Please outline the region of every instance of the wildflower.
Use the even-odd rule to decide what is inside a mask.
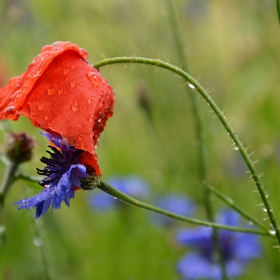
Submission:
[[[33,125],[47,131],[54,132],[60,134],[67,143],[77,148],[93,153],[100,134],[103,130],[107,120],[112,114],[114,99],[114,94],[112,91],[112,87],[108,85],[106,80],[102,78],[98,70],[94,69],[87,61],[87,52],[76,45],[69,42],[55,42],[54,44],[43,47],[41,54],[34,58],[32,63],[28,67],[27,71],[20,76],[12,78],[7,85],[0,90],[0,120],[3,118],[11,120],[17,120],[21,114],[29,118]]]
[[[108,180],[108,183],[117,189],[126,194],[135,198],[143,198],[147,197],[148,191],[148,186],[143,180],[136,176],[130,176],[128,177],[114,177]],[[104,192],[94,193],[91,197],[90,196],[88,201],[90,205],[96,209],[101,211],[110,209],[116,207],[122,203],[118,200],[114,199],[113,197],[109,195]]]
[[[67,206],[70,206],[70,199],[74,198],[75,190],[82,188],[82,178],[86,178],[90,176],[91,173],[83,163],[83,154],[85,152],[70,145],[58,135],[54,134],[41,133],[55,145],[53,146],[49,146],[53,152],[47,151],[50,155],[50,158],[43,157],[41,161],[47,165],[44,169],[37,169],[38,174],[46,176],[40,183],[44,188],[42,192],[30,198],[21,200],[15,203],[20,205],[18,209],[22,209],[24,208],[31,209],[32,207],[36,207],[36,219],[45,213],[51,205],[55,209],[60,208],[61,203],[64,201]]]
[[[75,189],[86,188],[92,188],[97,177],[101,175],[95,152],[98,139],[105,126],[107,120],[113,113],[114,94],[112,89],[102,77],[97,69],[93,68],[87,61],[87,52],[76,45],[69,42],[56,42],[43,48],[41,52],[28,67],[27,71],[20,76],[12,78],[6,86],[0,89],[0,119],[16,120],[22,115],[29,118],[33,125],[42,129],[47,133],[44,134],[53,144],[50,159],[42,158],[42,162],[48,165],[42,170],[38,170],[38,174],[47,176],[40,182],[44,187],[43,191],[34,197],[17,202],[19,209],[25,208],[29,209],[36,206],[36,218],[44,214],[51,205],[55,209],[60,207],[62,200],[69,206],[70,198],[73,198]]]
[[[193,215],[196,209],[196,207],[195,203],[190,200],[190,199],[184,196],[173,194],[169,195],[166,195],[158,198],[156,204],[156,206],[165,210],[185,217]],[[152,213],[152,220],[155,224],[160,225],[166,227],[170,227],[174,225],[175,224],[175,220],[169,217],[156,213]]]
[[[217,260],[213,242],[213,229],[205,227],[200,227],[195,229],[183,229],[177,233],[177,239],[181,244],[197,250],[187,254],[178,262],[177,267],[180,274],[186,279],[222,279],[222,275],[221,268]],[[229,230],[219,230],[218,235],[223,259],[224,259],[226,271],[229,278],[235,277],[242,274],[245,266],[250,260],[260,256],[261,252],[258,236],[251,234],[228,231]],[[228,225],[235,226],[239,225],[239,216],[236,212],[229,210],[224,210],[217,216],[217,222]]]

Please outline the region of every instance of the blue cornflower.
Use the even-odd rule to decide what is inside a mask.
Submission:
[[[147,184],[140,178],[136,176],[130,176],[126,177],[113,177],[108,180],[108,184],[119,190],[124,193],[134,198],[138,198],[139,199],[147,197],[149,188]],[[90,196],[88,202],[91,206],[100,211],[107,210],[114,208],[121,204],[119,200],[115,199],[111,196],[104,192],[97,192]]]
[[[74,146],[68,144],[60,135],[52,133],[42,133],[46,138],[52,142],[55,146],[49,146],[52,152],[48,151],[46,152],[50,154],[50,158],[43,157],[41,161],[47,165],[44,169],[37,169],[38,174],[46,176],[40,183],[44,188],[42,192],[30,198],[23,199],[15,203],[21,205],[17,208],[19,209],[36,207],[36,218],[44,215],[50,206],[55,209],[59,208],[63,200],[68,207],[70,206],[70,199],[74,197],[75,190],[81,188],[81,178],[85,178],[89,176],[87,172],[86,166],[82,164],[80,160],[83,151],[74,147]]]
[[[217,261],[213,243],[213,231],[211,228],[203,227],[199,227],[195,229],[183,229],[177,233],[177,240],[184,245],[195,249],[197,251],[188,253],[178,262],[177,266],[179,273],[184,277],[182,278],[190,280],[199,279],[211,279],[218,280],[222,279],[221,267]],[[261,253],[261,249],[257,235],[244,233],[234,232],[226,230],[219,230],[218,233],[222,254],[225,264],[227,275],[229,277],[235,277],[243,273],[244,267],[251,259],[259,257]],[[240,217],[237,213],[231,210],[224,210],[217,216],[217,222],[220,223],[233,226],[238,226]]]
[[[156,206],[165,210],[185,217],[193,215],[196,209],[196,207],[195,203],[188,198],[188,197],[176,194],[170,194],[172,195],[167,195],[159,197],[156,202]],[[176,220],[173,219],[169,217],[156,213],[152,213],[152,221],[156,224],[166,227],[170,227],[174,225],[176,221]]]

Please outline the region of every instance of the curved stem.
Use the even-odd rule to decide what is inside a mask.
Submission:
[[[250,233],[267,236],[271,236],[270,232],[265,232],[253,229],[247,228],[236,227],[219,224],[211,222],[202,221],[197,219],[189,218],[179,215],[173,213],[162,209],[143,202],[137,200],[127,195],[107,184],[101,181],[100,181],[97,187],[103,191],[116,198],[131,205],[132,205],[152,211],[168,216],[175,219],[187,222],[198,225],[207,226],[213,228],[222,229],[240,232],[246,233]]]
[[[253,224],[257,226],[263,230],[267,232],[269,232],[265,225],[262,224],[259,220],[252,216],[240,207],[234,203],[233,199],[229,197],[226,196],[213,187],[209,185],[205,186],[215,195],[225,202],[226,204],[248,220],[252,222]]]
[[[280,246],[280,233],[273,210],[269,202],[263,185],[258,174],[256,172],[254,165],[242,143],[222,112],[204,88],[191,76],[180,68],[170,64],[157,59],[153,59],[137,57],[117,57],[103,60],[94,64],[95,69],[107,65],[121,63],[136,63],[147,64],[156,66],[167,69],[177,74],[187,80],[201,95],[211,107],[223,125],[234,142],[237,149],[238,149],[246,163],[251,173],[252,177],[259,192],[262,200],[266,209],[267,213],[275,233],[277,240]]]

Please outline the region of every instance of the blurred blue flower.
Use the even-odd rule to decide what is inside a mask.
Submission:
[[[208,7],[210,1],[206,0],[191,0],[187,2],[186,7],[186,12],[187,16],[193,19],[197,19],[198,20],[202,19],[207,15],[207,11]]]
[[[81,188],[81,179],[89,176],[86,171],[86,167],[79,162],[79,157],[82,151],[68,144],[60,135],[56,134],[42,133],[50,141],[56,145],[54,146],[49,146],[53,152],[47,151],[50,155],[50,158],[43,157],[41,161],[47,165],[43,170],[37,169],[38,174],[47,176],[39,183],[44,187],[42,192],[30,198],[21,200],[14,203],[19,205],[18,209],[25,209],[23,208],[31,209],[32,207],[36,207],[36,218],[44,215],[51,205],[55,209],[59,208],[63,200],[67,206],[70,206],[70,199],[73,198],[76,188]]]
[[[179,272],[183,277],[183,279],[193,280],[196,279],[211,279],[218,280],[222,279],[222,275],[221,268],[217,260],[216,254],[214,250],[213,239],[213,229],[206,227],[199,227],[195,229],[183,229],[178,232],[177,237],[178,242],[190,248],[196,249],[196,251],[188,253],[178,262],[177,267]],[[222,253],[225,263],[227,275],[230,278],[235,277],[242,274],[245,266],[250,260],[261,256],[261,249],[258,236],[253,234],[242,233],[225,230],[219,230],[218,233]],[[217,216],[217,222],[223,224],[234,226],[239,226],[239,216],[235,211],[229,210],[224,210]]]
[[[172,212],[179,215],[187,217],[188,216],[192,216],[196,210],[196,206],[195,203],[185,196],[178,195],[174,194],[170,195],[168,195],[162,196],[157,199],[156,206],[170,212]],[[170,227],[174,225],[176,221],[175,219],[156,213],[152,213],[152,222],[158,225],[166,227]]]
[[[129,176],[127,177],[114,177],[108,180],[108,184],[119,190],[127,195],[137,199],[142,199],[147,197],[149,188],[147,184],[140,178],[136,176]],[[114,198],[110,195],[100,190],[96,190],[89,198],[88,203],[97,210],[103,211],[104,210],[108,210],[118,206],[122,204],[122,202]]]

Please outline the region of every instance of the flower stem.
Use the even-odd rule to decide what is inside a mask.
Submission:
[[[279,24],[280,22],[280,0],[276,0],[276,3],[278,16]]]
[[[246,233],[250,233],[267,236],[271,236],[273,235],[268,232],[266,232],[248,228],[235,227],[226,225],[219,224],[211,222],[185,217],[165,210],[137,200],[129,196],[107,184],[101,181],[100,181],[97,187],[103,191],[116,198],[131,205],[132,205],[152,211],[168,216],[175,219],[187,222],[193,224],[211,227],[212,228],[223,229],[240,232]]]
[[[15,180],[15,174],[19,165],[20,164],[11,161],[7,161],[7,166],[0,190],[0,221],[2,215],[5,199],[10,187],[13,183]]]
[[[269,233],[269,231],[266,227],[266,226],[262,224],[259,220],[252,216],[244,210],[239,206],[234,203],[233,199],[224,195],[216,189],[213,187],[209,185],[205,186],[214,194],[226,203],[226,204],[248,220],[252,222],[252,223],[260,228],[265,231]]]
[[[279,245],[280,245],[280,228],[279,228],[272,208],[268,200],[267,194],[261,181],[259,176],[256,171],[254,165],[242,143],[233,129],[227,119],[208,93],[194,78],[180,68],[170,64],[162,61],[158,59],[153,59],[138,57],[116,57],[114,58],[108,58],[94,64],[94,68],[99,68],[106,65],[122,63],[138,63],[152,65],[164,68],[177,74],[185,79],[196,88],[196,89],[206,101],[213,110],[230,136],[234,142],[237,149],[238,149],[247,165],[263,202],[270,221],[275,232],[276,237]]]

